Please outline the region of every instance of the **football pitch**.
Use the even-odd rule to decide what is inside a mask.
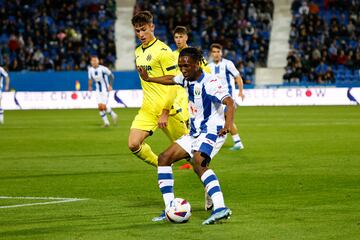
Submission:
[[[210,165],[218,175],[227,205],[233,212],[232,218],[222,224],[202,226],[201,222],[211,214],[203,209],[204,190],[196,175],[190,170],[177,169],[183,162],[174,165],[175,196],[187,199],[192,205],[192,217],[187,224],[153,223],[151,218],[160,214],[163,207],[162,197],[158,188],[156,169],[140,161],[130,153],[127,147],[127,138],[131,122],[138,109],[115,109],[119,116],[119,124],[106,129],[100,128],[101,120],[97,110],[5,111],[5,125],[0,126],[0,239],[189,239],[241,239],[260,240],[269,239],[282,240],[305,239],[321,240],[338,239],[359,239],[360,233],[360,107],[240,107],[236,114],[236,121],[245,146],[245,150],[234,152],[227,149],[233,144],[230,135],[222,149]],[[169,145],[169,141],[161,131],[157,131],[148,141],[155,153],[159,153]]]

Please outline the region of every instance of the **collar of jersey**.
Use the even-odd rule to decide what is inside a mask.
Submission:
[[[217,66],[218,66],[222,63],[223,59],[222,57],[221,60],[217,63],[214,64]]]
[[[205,75],[203,71],[199,78],[200,79],[196,80],[196,82],[200,83],[203,79]],[[189,83],[195,83],[195,81],[190,81]]]
[[[142,47],[144,46],[141,47],[144,52],[147,48],[148,48],[152,46],[157,40],[157,38],[153,38],[155,39],[151,41],[147,47]]]
[[[200,83],[203,79],[205,75],[203,71],[202,73],[197,81],[198,82]]]

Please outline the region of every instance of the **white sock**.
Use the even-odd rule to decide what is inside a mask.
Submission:
[[[110,124],[106,115],[106,112],[104,111],[100,111],[99,113],[104,123],[105,124],[109,125]]]
[[[232,136],[234,143],[235,144],[239,143],[240,142],[241,142],[240,136],[237,134],[233,135]]]
[[[111,115],[111,116],[113,119],[117,117],[117,114],[110,108],[112,107],[107,106],[107,109],[106,110],[109,115]]]
[[[203,183],[207,192],[211,198],[213,202],[214,206],[214,211],[218,210],[216,209],[224,208],[225,206],[223,195],[220,186],[219,182],[214,172],[210,169],[206,170],[201,177],[201,180]]]
[[[4,122],[4,112],[2,108],[0,108],[0,124],[3,124]]]
[[[172,168],[171,166],[158,166],[158,184],[161,192],[163,196],[164,203],[166,208],[169,204],[174,198],[174,192],[173,188],[174,184]]]

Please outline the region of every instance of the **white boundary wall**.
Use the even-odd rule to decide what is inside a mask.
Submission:
[[[236,101],[239,105],[246,106],[278,106],[301,105],[356,105],[360,103],[360,88],[351,88],[317,87],[311,88],[274,88],[252,89],[245,89],[245,99],[242,103],[238,98]],[[97,108],[96,96],[96,92],[80,91],[67,91],[65,92],[4,92],[2,98],[2,107],[5,109],[68,109],[91,108]],[[121,90],[117,91],[112,91],[109,96],[109,105],[112,107],[140,107],[142,102],[142,90]]]

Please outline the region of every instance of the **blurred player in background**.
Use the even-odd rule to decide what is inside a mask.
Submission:
[[[212,73],[220,78],[220,79],[224,80],[225,84],[228,89],[229,93],[233,98],[235,100],[238,95],[242,100],[244,99],[243,86],[243,81],[238,70],[236,68],[232,61],[226,59],[222,57],[222,45],[215,43],[210,46],[211,56],[214,62],[208,63]],[[238,130],[234,122],[230,129],[231,134],[234,142],[234,146],[229,149],[231,150],[239,150],[244,148],[243,144],[238,133]],[[235,89],[235,81],[238,86],[239,90],[237,95]]]
[[[117,122],[117,115],[111,108],[108,104],[109,93],[112,89],[114,79],[114,75],[112,73],[108,68],[104,66],[99,64],[99,60],[97,56],[92,56],[90,60],[91,65],[88,70],[88,87],[89,91],[93,91],[92,90],[93,81],[95,83],[97,96],[98,107],[100,115],[104,123],[103,127],[108,127],[110,124],[108,119],[106,113],[111,116],[114,124],[118,123]]]
[[[174,41],[177,47],[177,49],[173,51],[174,54],[177,62],[180,53],[182,49],[189,47],[187,43],[188,39],[188,31],[186,27],[184,26],[176,26],[173,33],[174,39]],[[187,124],[188,126],[188,121],[190,116],[188,110],[188,97],[185,89],[181,87],[179,87],[177,91],[177,95],[176,98],[181,102],[183,107],[184,106],[186,106],[186,108],[184,107],[183,112],[186,119]],[[201,59],[201,66],[202,70],[208,73],[212,72],[211,71],[209,67],[207,66],[207,62],[205,58],[203,56]],[[185,165],[180,166],[180,169],[192,169],[192,166],[188,163],[183,164]],[[177,68],[177,74],[181,74],[180,70],[181,69]]]
[[[177,47],[178,48],[174,51],[172,52],[175,54],[176,60],[177,62],[180,53],[182,49],[189,47],[187,43],[188,39],[188,31],[186,27],[184,26],[176,26],[174,30],[174,41]],[[202,56],[200,64],[201,69],[209,74],[211,71],[205,58]],[[181,73],[179,69],[178,70],[179,75]]]
[[[8,91],[9,90],[9,86],[10,80],[8,73],[3,69],[5,68],[0,67],[0,124],[3,124],[4,122],[4,110],[2,108],[1,104],[2,96],[2,92],[4,80],[5,78],[5,84],[4,91]]]
[[[158,182],[166,208],[175,197],[173,187],[174,186],[173,173],[171,165],[175,162],[185,158],[192,158],[194,165],[194,170],[203,183],[207,193],[211,198],[214,205],[214,209],[210,217],[203,221],[204,225],[212,224],[222,219],[228,218],[231,214],[231,210],[225,206],[223,195],[219,182],[213,170],[208,168],[210,161],[218,152],[225,141],[226,135],[233,124],[234,102],[228,91],[220,80],[214,75],[205,73],[201,70],[200,65],[202,54],[195,48],[186,48],[180,52],[179,61],[179,67],[183,75],[179,75],[174,78],[156,78],[149,76],[144,68],[138,68],[143,80],[165,84],[177,84],[182,86],[187,89],[188,93],[190,117],[190,133],[180,138],[162,153],[159,155],[158,178]],[[159,217],[155,217],[152,221],[164,221],[166,217],[164,211]],[[224,105],[226,105],[227,111],[224,113]]]
[[[172,142],[183,135],[187,134],[188,130],[185,123],[185,119],[182,112],[185,106],[182,106],[178,99],[175,99],[178,86],[165,86],[160,84],[143,81],[140,76],[143,93],[143,100],[141,108],[133,121],[131,127],[128,140],[128,146],[132,153],[147,163],[154,166],[158,166],[158,156],[152,151],[150,146],[144,142],[147,137],[151,136],[159,126],[163,131]],[[141,11],[132,18],[132,23],[137,37],[142,43],[135,49],[136,64],[137,68],[144,68],[151,77],[174,77],[176,74],[176,62],[175,57],[170,48],[164,43],[156,38],[154,34],[155,27],[153,21],[153,17],[151,13],[147,11]]]

